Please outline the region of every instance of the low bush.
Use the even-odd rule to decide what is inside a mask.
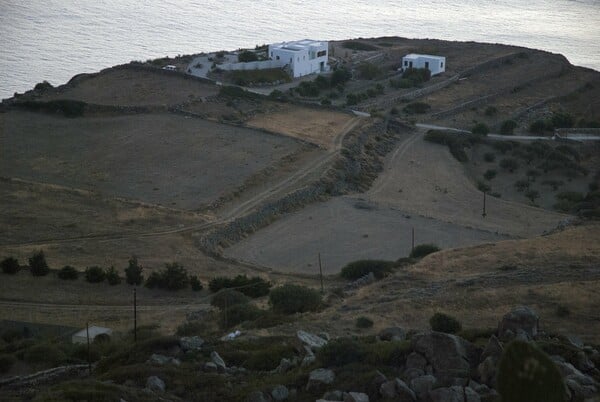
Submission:
[[[519,163],[516,159],[512,158],[503,158],[499,163],[499,165],[502,169],[507,170],[511,173],[512,173],[519,168]]]
[[[490,163],[495,161],[495,154],[490,152],[488,152],[484,154],[484,161]]]
[[[275,343],[269,346],[264,347],[250,354],[243,364],[243,367],[249,370],[268,371],[275,369],[280,363],[283,358],[292,359],[295,355],[295,351],[292,345],[277,343]]]
[[[286,284],[282,286],[271,290],[269,297],[269,301],[274,311],[286,314],[303,313],[301,312],[317,311],[321,304],[321,294],[316,290],[303,286],[291,284]]]
[[[491,191],[491,186],[482,181],[478,181],[477,184],[477,189],[482,192],[487,193]]]
[[[394,265],[394,263],[390,261],[380,260],[360,260],[358,261],[352,262],[343,267],[340,274],[344,278],[350,280],[356,280],[372,272],[376,278],[381,279],[391,272]]]
[[[32,364],[42,364],[50,366],[50,367],[58,365],[66,361],[66,355],[57,345],[51,344],[43,343],[41,344],[37,344],[32,346],[26,350],[23,357],[26,362]]]
[[[377,365],[386,364],[384,365],[399,367],[405,360],[408,355],[412,350],[411,343],[408,339],[404,341],[385,341],[366,344],[365,347],[367,354],[365,361],[370,364]]]
[[[146,287],[151,288],[156,287],[169,290],[178,290],[186,288],[189,283],[189,277],[185,268],[177,262],[165,264],[165,269],[153,272],[148,278],[146,282]]]
[[[203,288],[203,286],[201,282],[197,276],[195,275],[189,277],[190,281],[190,285],[192,290],[195,291],[201,291]]]
[[[227,75],[231,81],[237,85],[244,86],[255,84],[281,82],[286,82],[290,81],[290,76],[285,71],[280,68],[275,68],[273,69],[241,70],[231,71],[227,73]]]
[[[248,303],[251,299],[249,297],[238,291],[230,289],[222,289],[212,297],[211,305],[223,309],[225,309],[238,304],[244,304]]]
[[[0,374],[3,374],[8,372],[16,362],[16,358],[14,356],[6,354],[2,354],[1,356],[0,354]]]
[[[85,273],[85,277],[86,281],[92,283],[97,283],[102,282],[106,279],[106,274],[104,270],[100,267],[96,266],[94,266],[86,268]]]
[[[246,321],[252,321],[258,318],[261,314],[262,310],[253,305],[249,303],[245,303],[241,304],[236,304],[222,310],[220,316],[220,324],[223,329],[227,329]]]
[[[52,113],[60,113],[67,117],[73,118],[83,116],[86,104],[81,101],[62,99],[60,100],[53,100],[45,102],[43,101],[31,101],[15,102],[14,106],[37,112]]]
[[[128,266],[125,270],[127,284],[132,285],[140,285],[143,283],[144,277],[142,273],[143,272],[143,268],[141,264],[140,265],[136,256],[132,256],[128,262]]]
[[[459,321],[455,318],[446,314],[442,313],[436,313],[430,318],[429,322],[432,330],[434,331],[447,333],[454,334],[460,331],[462,327]]]
[[[530,189],[525,192],[525,197],[529,199],[531,203],[535,203],[535,200],[540,197],[540,195],[539,191],[532,189]]]
[[[546,180],[542,182],[542,185],[547,185],[552,187],[553,191],[557,191],[560,186],[564,185],[564,182],[559,180]]]
[[[339,68],[335,69],[331,75],[330,80],[330,86],[333,87],[342,86],[348,81],[352,78],[352,74],[350,70],[347,69],[342,67],[343,68]]]
[[[507,135],[512,135],[514,131],[514,130],[517,126],[517,123],[513,120],[506,120],[504,121],[503,121],[500,127],[500,134]]]
[[[464,135],[452,133],[448,133],[437,130],[429,130],[424,138],[427,141],[436,143],[446,145],[449,149],[454,158],[460,162],[464,162],[468,161],[468,157],[464,149],[465,147],[469,147],[481,141],[481,137],[476,135]]]
[[[19,271],[20,267],[17,259],[16,259],[12,257],[8,257],[1,261],[0,264],[3,273],[8,274],[15,274]]]
[[[473,126],[471,130],[472,134],[485,136],[486,135],[489,133],[489,129],[487,125],[483,123],[479,123],[474,126]]]
[[[567,306],[563,305],[558,305],[556,308],[555,312],[557,316],[562,318],[570,315],[570,310]]]
[[[74,267],[68,265],[63,267],[58,271],[57,275],[60,279],[65,280],[74,280],[78,279],[79,273]]]
[[[543,134],[547,129],[547,123],[542,120],[537,120],[533,122],[532,122],[529,127],[529,132],[537,134]]]
[[[234,278],[220,277],[213,278],[209,283],[209,287],[210,291],[215,292],[227,288],[234,288],[240,292],[252,298],[256,298],[268,295],[271,287],[271,283],[259,277],[253,277],[249,278],[245,275],[239,275]]]
[[[425,68],[408,68],[403,72],[402,77],[404,80],[408,80],[412,82],[412,86],[416,86],[421,84],[430,80],[431,76],[431,71]]]
[[[405,78],[400,78],[398,79],[391,79],[389,80],[389,84],[392,88],[397,89],[404,89],[413,87],[416,85],[412,80]]]
[[[428,112],[431,108],[432,107],[428,104],[423,102],[414,102],[409,104],[403,108],[404,112],[408,113],[409,114],[423,114]]]
[[[498,111],[496,107],[492,106],[488,106],[485,110],[484,114],[487,116],[492,116],[496,115]]]
[[[421,244],[414,247],[409,256],[411,258],[422,258],[430,254],[435,252],[440,251],[440,249],[437,245],[433,244]]]
[[[557,193],[555,197],[559,200],[564,200],[572,202],[579,202],[583,201],[585,197],[583,193],[576,192],[572,191],[564,191],[564,192]]]
[[[250,62],[257,61],[258,57],[255,52],[250,51],[248,50],[244,50],[238,54],[238,61],[241,62]]]
[[[44,276],[49,273],[49,269],[48,265],[46,261],[44,252],[40,250],[40,251],[33,254],[28,260],[31,274],[34,276]]]
[[[313,81],[302,81],[295,89],[295,90],[300,96],[307,97],[315,97],[319,96],[320,92],[320,87]]]
[[[116,285],[121,283],[121,277],[120,277],[118,272],[114,266],[111,266],[106,270],[105,275],[108,283],[112,286]]]
[[[381,71],[377,65],[367,62],[362,62],[358,67],[358,71],[361,78],[367,80],[372,80],[374,79],[381,74]]]
[[[567,113],[554,113],[551,118],[550,122],[553,128],[572,128],[574,125],[574,120],[573,116]]]
[[[529,188],[530,184],[528,180],[526,179],[520,179],[522,180],[517,180],[514,184],[515,189],[519,192],[522,192]]]
[[[318,351],[317,356],[320,365],[326,367],[338,367],[354,363],[359,363],[363,362],[367,354],[364,344],[350,338],[340,338],[330,341]]]
[[[355,324],[357,328],[363,328],[363,329],[367,328],[371,328],[373,325],[374,324],[372,320],[367,317],[363,316],[361,316],[357,318]]]
[[[487,181],[491,180],[496,177],[497,173],[497,171],[493,169],[487,169],[483,176]]]

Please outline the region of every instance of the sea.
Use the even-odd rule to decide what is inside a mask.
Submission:
[[[512,44],[564,54],[572,64],[600,70],[600,0],[456,0],[450,1],[414,0],[117,0],[0,0],[0,99],[32,88],[36,83],[46,80],[55,85],[63,84],[77,73],[98,71],[104,68],[130,61],[224,49],[229,50],[275,42],[307,38],[325,40],[365,37],[392,36]]]

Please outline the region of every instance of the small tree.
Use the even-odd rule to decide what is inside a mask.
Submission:
[[[411,258],[422,258],[429,254],[439,251],[440,249],[437,245],[433,244],[420,244],[422,245],[417,245],[411,252],[409,256]]]
[[[501,125],[500,129],[500,133],[504,135],[512,135],[514,131],[514,130],[517,126],[517,123],[513,120],[505,120]]]
[[[535,203],[535,200],[540,197],[539,191],[531,189],[526,192],[525,195],[531,202],[531,203]]]
[[[85,273],[85,280],[91,283],[99,283],[104,281],[106,277],[105,270],[100,267],[97,266],[94,266],[86,268]]]
[[[256,61],[258,60],[258,56],[254,52],[247,50],[245,50],[238,54],[238,61],[241,62],[251,62]]]
[[[535,182],[537,177],[539,177],[541,174],[538,170],[534,169],[529,169],[526,174],[527,174],[527,177],[533,182]]]
[[[513,158],[505,158],[501,160],[499,164],[501,168],[507,170],[511,173],[512,173],[519,168],[519,164],[517,160]]]
[[[196,275],[194,275],[189,277],[190,280],[190,284],[193,291],[199,291],[203,289],[203,286],[201,282]]]
[[[495,154],[491,152],[488,152],[484,154],[484,161],[490,163],[495,161]]]
[[[44,252],[41,250],[38,252],[33,254],[28,260],[31,274],[34,276],[44,276],[49,273],[49,269],[48,265],[46,261]]]
[[[537,120],[530,124],[529,129],[530,133],[543,134],[546,130],[547,126],[545,122],[542,120]]]
[[[18,260],[12,257],[7,257],[0,263],[1,267],[3,273],[8,274],[16,274],[19,270],[20,266],[19,265]]]
[[[60,279],[65,280],[75,280],[77,279],[79,274],[77,270],[73,267],[67,265],[60,269],[57,274]]]
[[[485,136],[486,135],[489,133],[489,129],[487,125],[483,123],[479,123],[474,126],[473,127],[471,131],[473,134]]]
[[[106,270],[106,278],[109,284],[109,285],[113,286],[121,283],[121,277],[120,277],[118,272],[114,266],[112,266]]]
[[[437,312],[430,319],[430,326],[433,331],[443,332],[452,334],[456,333],[461,330],[462,327],[459,321],[455,318],[446,314]]]
[[[293,314],[299,312],[317,311],[321,304],[321,294],[316,290],[303,286],[291,284],[286,284],[278,288],[271,290],[269,300],[273,308],[277,312],[281,312],[287,314]]]
[[[126,278],[126,282],[131,285],[141,285],[144,278],[142,273],[143,267],[139,264],[136,256],[133,256],[129,259],[128,266],[125,270]]]
[[[484,174],[484,178],[489,181],[496,177],[497,173],[497,171],[492,169],[488,169]]]

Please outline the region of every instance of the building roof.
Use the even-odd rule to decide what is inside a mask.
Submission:
[[[444,56],[440,56],[423,54],[418,54],[412,53],[404,56],[403,58],[412,59],[416,59],[422,57],[438,59],[445,59],[445,57]]]
[[[327,44],[327,42],[319,41],[308,39],[304,39],[302,40],[294,41],[271,44],[270,46],[285,50],[295,51],[299,51],[313,47],[321,47]]]
[[[112,334],[112,330],[109,328],[102,327],[96,326],[90,326],[89,329],[89,336],[92,341],[96,336],[97,336],[101,334],[108,334],[108,335]],[[75,337],[87,337],[87,334],[86,329],[82,329],[73,335]]]

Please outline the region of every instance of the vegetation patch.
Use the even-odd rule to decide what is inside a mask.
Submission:
[[[38,101],[23,101],[14,103],[14,106],[31,111],[49,113],[60,114],[70,118],[79,117],[83,116],[86,104],[85,102],[72,100],[54,100],[46,102]]]
[[[343,267],[340,274],[343,278],[350,280],[356,280],[372,272],[376,278],[380,279],[388,275],[392,270],[394,266],[394,263],[390,261],[380,260],[357,260],[359,261],[352,262]]]
[[[414,247],[409,256],[409,258],[416,259],[422,258],[430,254],[435,252],[440,251],[440,249],[437,245],[433,244],[422,244]]]
[[[378,49],[379,48],[375,46],[368,43],[357,41],[346,41],[344,42],[343,42],[342,46],[347,49],[363,51],[374,51]]]
[[[240,70],[231,71],[227,73],[229,79],[236,85],[245,86],[253,84],[261,84],[279,82],[290,82],[291,80],[290,76],[283,70],[279,68],[275,68],[273,69]]]
[[[463,328],[459,321],[455,318],[449,315],[442,313],[437,312],[431,317],[429,321],[431,328],[434,331],[442,332],[452,334],[459,332]]]
[[[282,286],[271,290],[269,297],[270,303],[274,311],[286,314],[290,314],[314,311],[317,311],[321,305],[321,294],[316,290],[303,286],[291,284],[286,284]]]
[[[271,283],[257,276],[249,278],[245,275],[239,275],[234,278],[220,277],[213,278],[209,283],[209,289],[213,292],[217,292],[222,289],[234,289],[242,293],[247,296],[254,298],[265,296],[269,294],[269,290],[272,286]]]
[[[176,262],[165,264],[165,269],[158,271],[152,272],[146,281],[145,286],[149,288],[153,288],[157,287],[162,289],[173,290],[178,290],[186,288],[189,283],[189,277],[186,269]]]

